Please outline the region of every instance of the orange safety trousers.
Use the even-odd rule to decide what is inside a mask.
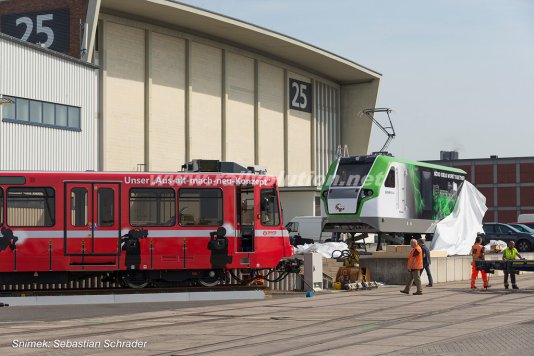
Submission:
[[[471,288],[475,287],[475,283],[478,276],[478,272],[481,272],[482,277],[483,281],[483,285],[484,287],[488,287],[488,278],[487,273],[483,270],[478,271],[476,268],[475,262],[472,262],[472,267],[471,284]]]

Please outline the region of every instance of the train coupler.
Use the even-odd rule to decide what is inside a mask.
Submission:
[[[276,268],[277,273],[278,272],[293,273],[300,273],[303,262],[302,260],[295,258],[291,258],[293,259],[284,259],[280,261]]]

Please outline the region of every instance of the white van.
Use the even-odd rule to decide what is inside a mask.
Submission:
[[[518,223],[526,225],[532,228],[534,228],[534,214],[519,214],[518,219]]]
[[[322,228],[322,223],[324,218],[320,216],[298,216],[300,217],[295,217],[285,226],[289,232],[291,237],[298,235],[305,239],[311,239],[317,242],[325,242],[325,240],[332,238],[332,232],[325,232],[321,234]]]
[[[520,223],[527,222],[533,222],[534,220],[534,214],[519,214],[518,218],[518,222]]]

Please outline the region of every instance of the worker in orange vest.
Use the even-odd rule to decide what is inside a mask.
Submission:
[[[476,261],[480,261],[485,260],[485,248],[482,243],[482,237],[479,233],[476,238],[475,243],[472,247],[471,253],[473,261],[472,262],[471,288],[472,289],[476,289],[475,283],[478,276],[478,271],[476,267]],[[483,285],[486,290],[489,286],[487,273],[483,270],[480,270],[482,277]]]
[[[422,295],[422,289],[420,276],[420,272],[423,268],[423,255],[422,250],[415,239],[411,239],[410,243],[412,250],[409,256],[408,261],[407,268],[410,275],[410,279],[404,289],[399,292],[406,294],[409,294],[411,285],[415,282],[417,290],[413,295]]]

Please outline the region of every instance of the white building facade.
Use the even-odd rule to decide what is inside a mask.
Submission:
[[[98,72],[95,66],[14,38],[0,34],[0,94],[5,99],[10,99],[13,103],[0,105],[0,170],[25,170],[80,171],[97,169],[97,106]]]

